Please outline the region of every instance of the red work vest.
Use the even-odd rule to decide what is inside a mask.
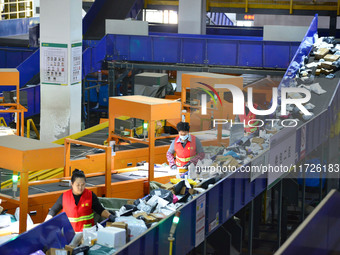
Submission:
[[[63,193],[63,210],[67,215],[76,233],[77,232],[81,232],[84,228],[88,228],[94,226],[94,213],[92,209],[92,193],[89,189],[84,189],[84,191],[80,198],[78,205],[75,204],[75,200],[73,195],[72,190],[66,191],[68,192]]]
[[[180,137],[176,137],[175,142],[174,148],[176,153],[176,164],[178,167],[182,167],[183,166],[187,163],[193,158],[195,157],[196,153],[196,137],[192,135],[190,135],[191,137],[191,142],[189,141],[188,140],[184,148],[183,147],[181,143],[182,142],[177,142],[179,138]]]
[[[248,115],[241,115],[239,116],[240,120],[240,122],[244,122],[245,123],[244,127],[244,131],[249,134],[254,133],[258,129],[257,125],[259,124],[259,121],[251,121],[249,126],[248,124],[248,121],[255,119],[256,119],[256,115],[250,111],[249,111]],[[258,105],[256,104],[254,104],[254,108],[257,109]]]

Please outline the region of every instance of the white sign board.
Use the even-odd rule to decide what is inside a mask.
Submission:
[[[251,165],[250,180],[251,182],[257,178],[262,175],[264,168],[263,170],[263,166],[267,166],[268,164],[268,158],[269,152],[267,151],[262,154],[258,156],[251,161]]]
[[[200,243],[204,241],[205,237],[205,216],[206,200],[206,196],[204,193],[203,195],[199,197],[196,201],[196,219],[195,238],[195,247],[197,247]]]
[[[42,43],[41,52],[42,64],[41,68],[42,74],[42,79],[41,84],[59,85],[67,85],[67,50],[68,52],[67,44],[46,43]]]
[[[216,217],[209,225],[208,231],[210,232],[214,230],[219,224],[219,212],[217,212],[216,215]]]
[[[281,130],[270,138],[270,145],[269,158],[267,167],[268,181],[268,186],[274,182],[284,174],[289,172],[290,168],[295,165],[295,157],[296,135],[296,127],[288,127]]]
[[[71,49],[71,85],[73,85],[81,82],[81,78],[82,72],[81,74],[82,62],[82,43],[80,42],[81,43],[76,43],[72,44]]]

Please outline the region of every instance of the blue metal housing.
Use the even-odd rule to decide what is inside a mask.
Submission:
[[[299,42],[278,42],[264,41],[260,38],[246,37],[235,37],[200,35],[172,34],[164,34],[154,33],[147,36],[115,35],[107,35],[92,48],[87,48],[83,54],[83,77],[90,73],[101,69],[101,64],[104,59],[113,60],[120,60],[144,62],[151,62],[181,64],[212,65],[243,67],[272,68],[287,68],[299,45]]]
[[[289,87],[291,82],[295,77],[298,71],[302,65],[304,60],[304,57],[309,55],[309,54],[312,49],[315,42],[315,35],[317,34],[318,20],[318,15],[316,14],[310,25],[310,26],[306,34],[299,47],[296,51],[294,56],[290,64],[289,65],[282,81],[280,82],[279,89],[283,86],[284,87]]]
[[[8,36],[19,35],[28,34],[29,32],[29,27],[34,25],[35,24],[39,23],[39,18],[35,17],[33,18],[23,18],[17,19],[1,20],[0,32],[0,36],[3,37]]]
[[[339,214],[340,206],[340,192],[333,190],[329,194],[305,221],[294,233],[294,239],[290,237],[277,253],[278,254],[286,255],[295,254],[335,254],[340,252],[339,232],[340,224]]]
[[[29,254],[33,253],[38,250],[43,250],[47,248],[64,248],[66,244],[70,243],[75,234],[74,230],[67,217],[65,213],[61,213],[50,220],[39,225],[32,229],[5,243],[0,246],[1,254],[4,255],[16,255]]]
[[[205,210],[205,222],[204,237],[206,238],[215,230],[267,188],[267,184],[266,173],[251,182],[249,173],[240,172],[240,168],[239,170],[224,178],[202,194],[186,204],[180,209],[181,213],[180,221],[175,232],[174,254],[184,254],[190,251],[195,247],[196,225],[196,212],[201,205],[197,202],[201,197],[205,196],[206,209]],[[340,112],[340,85],[339,82],[335,88],[327,108],[316,116],[311,120],[305,123],[307,132],[306,147],[306,153],[307,155],[328,139],[330,133],[331,127],[337,123],[336,113]],[[171,215],[119,250],[117,254],[167,254],[169,248],[168,235],[174,215]],[[102,47],[112,50],[112,55],[126,56],[130,58],[134,54],[138,54],[134,51],[130,52],[131,43],[137,47],[141,44],[146,44],[154,40],[149,37],[141,37],[145,40],[136,40],[140,37],[107,36],[110,40],[101,40]],[[19,238],[8,243],[0,247],[1,251],[6,247],[17,247],[18,251],[28,249],[22,244],[34,238],[34,243],[38,240],[46,238],[45,234],[27,235],[22,235],[23,241]],[[295,153],[297,153],[296,162],[300,160],[301,127],[297,129],[296,138],[296,146]],[[336,212],[339,210],[333,210],[335,204],[339,204],[339,195],[336,195],[332,201],[332,207],[326,207],[324,211],[328,216],[330,211]],[[334,227],[327,227],[332,232],[317,231],[327,236],[338,230],[338,221]],[[138,56],[155,57],[154,52],[149,48]],[[98,64],[105,51],[98,51],[94,56],[98,55],[94,61],[94,65]],[[297,240],[296,249],[299,249],[300,246],[306,239],[304,234]],[[314,36],[312,31],[315,31],[312,26],[304,39],[309,40],[310,36]],[[176,47],[176,43],[182,43],[173,38],[172,42]],[[69,225],[69,223],[60,222],[59,227],[64,227],[64,224]],[[253,46],[256,48],[262,43],[257,41]],[[121,45],[113,49],[107,45]],[[320,239],[320,245],[324,243],[326,239]],[[124,40],[127,40],[128,45],[124,48]],[[317,230],[322,226],[317,222]],[[317,232],[309,230],[307,234]],[[199,47],[194,42],[192,46]],[[317,216],[316,221],[322,217]],[[40,248],[37,244],[35,247]],[[206,52],[202,55],[206,56]],[[182,54],[178,55],[182,58]],[[287,75],[283,78],[287,79]],[[53,228],[50,232],[54,232]],[[150,48],[154,46],[153,43]]]

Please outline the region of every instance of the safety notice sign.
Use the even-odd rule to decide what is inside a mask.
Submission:
[[[41,80],[42,78],[41,84],[59,85],[67,85],[67,50],[68,52],[67,44],[47,43],[42,43],[41,51],[42,61],[41,72],[42,70]]]
[[[82,44],[80,41],[79,43],[75,43],[71,45],[71,85],[73,85],[81,82],[81,76],[82,58]]]
[[[205,214],[206,200],[206,196],[204,193],[203,195],[199,197],[196,201],[196,220],[195,239],[195,247],[197,247],[200,243],[204,241],[205,237]]]

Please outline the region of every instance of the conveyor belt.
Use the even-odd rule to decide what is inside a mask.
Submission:
[[[311,98],[309,102],[316,106],[315,107],[312,112],[313,112],[315,116],[316,116],[328,108],[330,101],[334,94],[340,79],[340,71],[336,71],[335,73],[334,71],[335,77],[332,79],[325,78],[325,74],[319,74],[321,75],[315,77],[313,83],[319,83],[322,88],[327,92],[318,96],[315,92],[311,92]],[[300,120],[297,127],[298,128],[306,122],[309,122],[307,121]],[[309,63],[314,62],[315,62],[313,57],[310,57],[309,62]],[[305,84],[308,85],[310,84]]]
[[[14,35],[10,36],[0,37],[0,46],[19,47],[28,47],[29,43],[29,35],[27,34],[24,34],[20,35]]]
[[[95,132],[85,136],[78,138],[78,140],[98,144],[103,144],[106,139],[107,139],[108,135],[108,127],[103,129]],[[81,146],[72,146],[71,149],[71,157],[72,159],[85,157],[86,155],[98,153],[99,151],[95,149],[89,147]],[[116,151],[123,151],[127,150],[143,148],[149,147],[145,144],[139,143],[134,143],[130,145],[122,145],[116,146]],[[160,140],[156,140],[155,144],[157,146],[170,145],[172,140],[173,139],[162,139]]]
[[[67,190],[71,188],[68,187],[59,186],[59,183],[52,183],[48,184],[34,185],[29,186],[28,195],[32,195],[50,192]],[[129,180],[134,180],[148,177],[148,171],[135,171],[119,174],[111,174],[112,182],[113,183]],[[97,176],[95,177],[86,177],[86,187],[92,187],[98,185],[105,184],[105,176]],[[155,177],[168,176],[168,172],[162,171],[158,171],[155,168]],[[12,196],[13,192],[11,188],[7,189],[2,189],[0,193],[1,194]],[[18,197],[20,196],[20,187],[15,195]]]

